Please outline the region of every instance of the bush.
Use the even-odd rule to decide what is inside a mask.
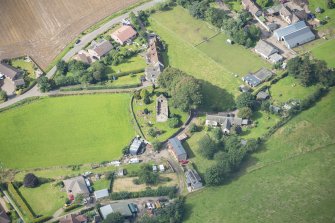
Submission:
[[[7,97],[8,99],[7,94],[5,91],[1,90],[0,91],[0,101],[7,101]]]
[[[252,115],[252,111],[251,108],[247,107],[243,107],[239,109],[238,113],[238,117],[245,119],[249,119]]]
[[[159,187],[156,189],[148,189],[143,191],[135,192],[125,192],[127,191],[121,192],[113,192],[111,195],[111,199],[116,200],[121,200],[133,198],[146,197],[166,196],[170,196],[169,195],[173,198],[176,196],[177,192],[177,188],[173,186],[174,187]]]
[[[199,131],[198,130],[198,126],[196,125],[197,124],[191,123],[189,127],[189,131],[192,133]]]
[[[82,205],[77,204],[73,204],[69,206],[64,208],[64,212],[68,212],[77,208],[81,206]]]
[[[53,216],[43,216],[38,218],[37,218],[32,221],[32,223],[42,223],[47,221],[53,218],[51,217]]]
[[[170,128],[176,128],[180,126],[181,122],[179,117],[173,117],[169,119],[168,122]]]
[[[23,181],[23,185],[28,188],[34,188],[38,186],[39,184],[39,180],[33,173],[30,173],[26,174]]]

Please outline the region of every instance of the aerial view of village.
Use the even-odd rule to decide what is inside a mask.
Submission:
[[[0,223],[206,223],[293,223],[332,223],[335,219],[335,0],[42,0],[0,0]]]

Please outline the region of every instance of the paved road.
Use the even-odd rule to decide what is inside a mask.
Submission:
[[[79,51],[87,44],[91,42],[95,38],[99,35],[105,32],[109,29],[115,24],[120,23],[121,21],[129,16],[129,13],[126,13],[113,19],[103,25],[99,28],[95,30],[90,33],[86,34],[82,37],[81,38],[81,42],[73,47],[62,59],[66,61],[69,61],[72,56],[73,56]],[[46,96],[46,94],[41,93],[36,84],[33,88],[22,95],[12,98],[5,102],[0,104],[0,108],[4,108],[14,104],[24,99],[36,96]],[[144,10],[149,8],[164,0],[154,0],[147,3],[141,5],[131,10],[135,13],[139,11]],[[52,78],[56,71],[56,66],[55,66],[45,75],[49,78]]]

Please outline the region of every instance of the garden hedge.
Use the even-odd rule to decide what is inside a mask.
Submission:
[[[25,216],[26,214],[29,219],[34,219],[35,217],[35,216],[30,209],[24,200],[23,200],[21,196],[16,189],[12,183],[9,183],[8,186],[8,190],[19,209],[24,212]]]

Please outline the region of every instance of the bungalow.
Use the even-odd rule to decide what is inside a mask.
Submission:
[[[159,122],[166,122],[168,119],[169,112],[168,105],[168,101],[166,97],[162,94],[156,99],[156,121]]]
[[[242,126],[243,119],[225,114],[223,115],[217,114],[215,115],[207,115],[206,118],[206,124],[207,126],[216,127],[221,127],[222,132],[226,134],[229,134],[232,126]]]
[[[168,140],[168,148],[174,156],[178,161],[185,160],[187,159],[187,154],[184,148],[179,140],[175,137]]]
[[[197,172],[193,169],[188,169],[185,173],[187,186],[191,191],[194,190],[199,189],[203,187],[202,181],[200,177]]]
[[[133,28],[132,26],[124,25],[111,34],[112,39],[119,43],[119,44],[124,45],[125,43],[129,43],[136,37],[137,33]]]
[[[22,71],[11,66],[5,63],[0,63],[0,76],[4,76],[9,79],[11,80],[15,87],[17,87],[25,85],[25,82],[23,78],[22,77]]]
[[[262,56],[263,58],[268,59],[272,54],[277,53],[279,52],[277,48],[274,47],[265,41],[263,40],[259,40],[255,48],[255,52]]]
[[[288,49],[298,46],[311,41],[315,39],[315,35],[313,33],[303,20],[301,21],[283,28],[278,29],[274,31],[274,35],[277,39],[279,41],[284,41],[285,44]]]
[[[83,176],[79,176],[77,177],[71,178],[63,181],[65,189],[69,196],[70,197],[74,198],[78,195],[81,194],[85,197],[89,197],[90,192],[89,191],[85,181],[85,179]]]
[[[64,216],[66,217],[61,219],[60,218],[59,223],[87,223],[88,221],[87,222],[87,217],[83,215],[74,214],[69,214],[71,215]]]
[[[99,60],[111,50],[113,49],[113,48],[112,44],[108,41],[104,39],[102,39],[98,41],[92,41],[91,45],[88,49],[88,52],[91,58]]]

